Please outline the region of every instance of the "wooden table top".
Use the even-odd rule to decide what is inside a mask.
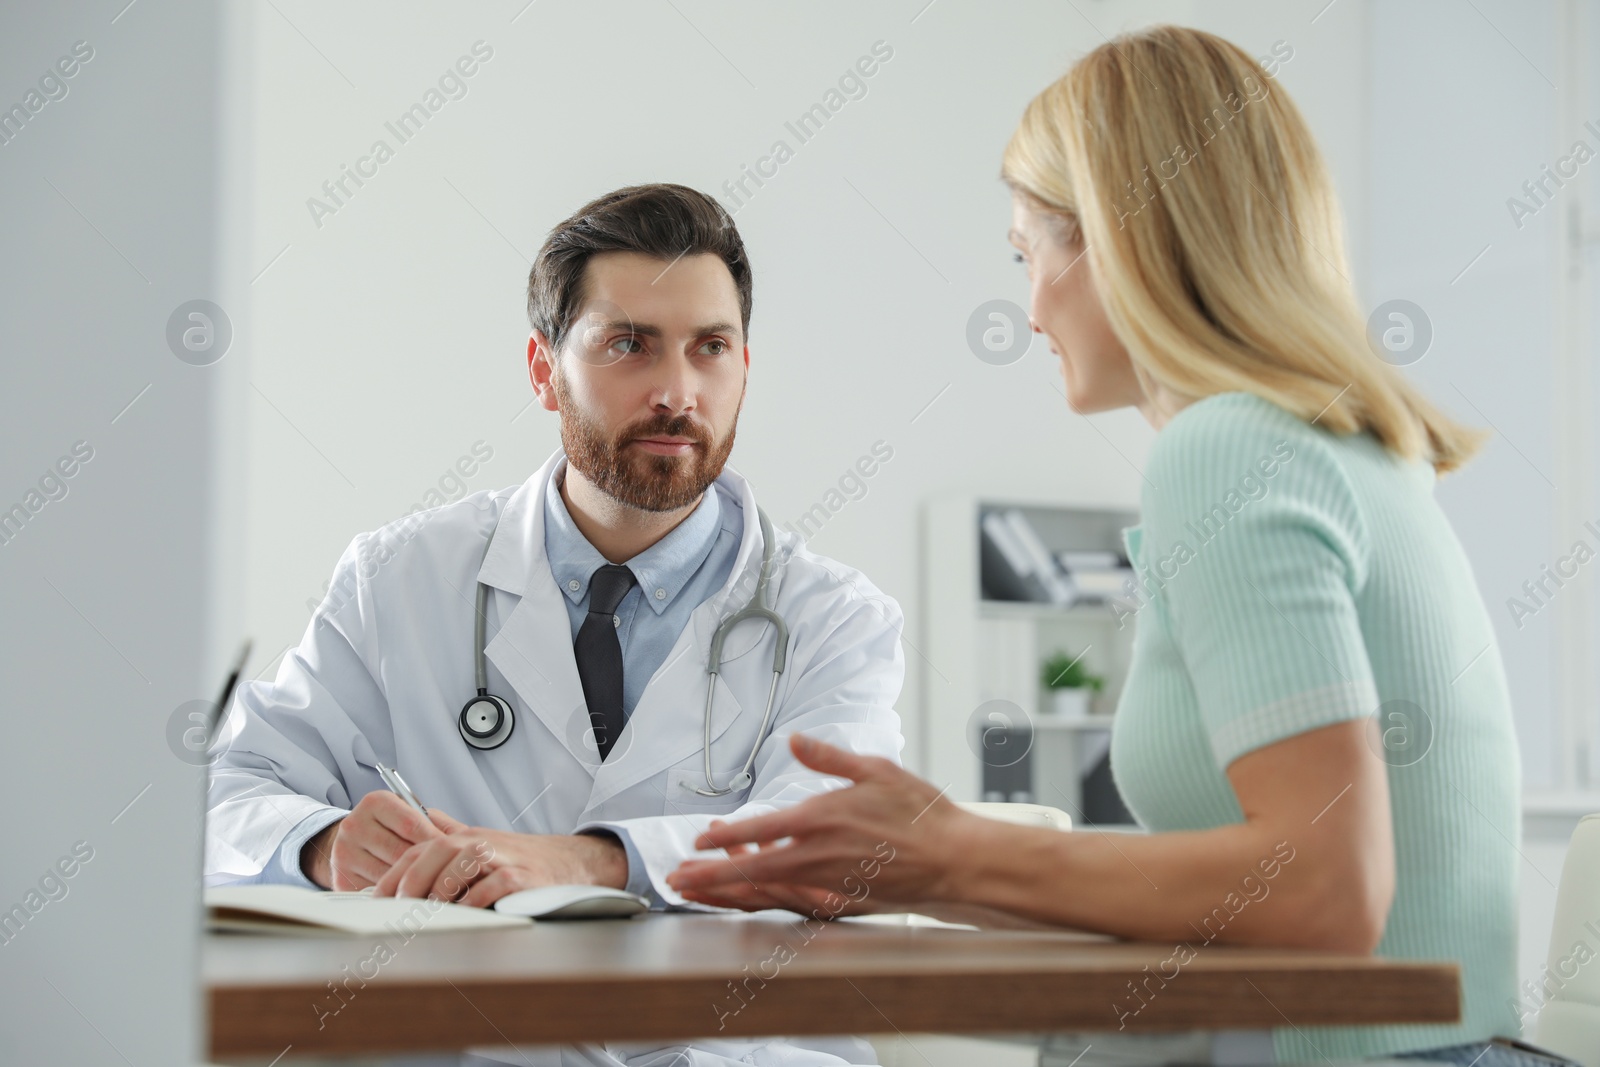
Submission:
[[[1080,1031],[1175,1031],[1404,1023],[1447,1023],[1459,1020],[1459,968],[1454,962],[1411,962],[1291,950],[1198,945],[1186,955],[1167,944],[1120,942],[1083,934],[969,930],[846,922],[825,923],[685,913],[654,913],[629,920],[531,924],[523,929],[359,937],[293,937],[211,934],[204,938],[202,972],[208,998],[213,1056],[342,1053],[466,1048],[470,1046],[735,1036],[910,1032],[958,1033]]]

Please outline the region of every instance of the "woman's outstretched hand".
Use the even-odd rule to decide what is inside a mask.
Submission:
[[[943,796],[942,791],[886,759],[861,755],[797,734],[790,737],[790,748],[802,764],[823,774],[850,779],[854,785],[822,794],[781,811],[734,822],[716,822],[694,842],[698,849],[724,848],[728,859],[686,861],[668,876],[668,884],[691,901],[746,910],[782,908],[825,917],[887,909],[886,905],[958,900],[960,867],[971,860],[976,818]]]

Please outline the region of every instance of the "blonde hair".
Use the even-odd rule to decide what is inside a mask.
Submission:
[[[1090,53],[1030,102],[1004,153],[1002,179],[1027,202],[1080,228],[1107,316],[1148,396],[1154,381],[1185,401],[1228,391],[1247,391],[1339,434],[1369,431],[1390,450],[1408,458],[1425,457],[1440,474],[1464,464],[1488,435],[1444,416],[1393,366],[1373,354],[1349,276],[1337,198],[1310,131],[1287,93],[1242,49],[1214,35],[1183,27],[1159,26],[1113,39]]]

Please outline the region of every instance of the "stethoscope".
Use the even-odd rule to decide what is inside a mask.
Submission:
[[[704,718],[704,770],[706,787],[693,789],[700,796],[722,796],[747,787],[753,780],[752,769],[761,745],[770,729],[777,686],[786,665],[788,632],[784,619],[767,603],[774,562],[774,532],[769,519],[758,506],[757,513],[763,548],[757,590],[745,607],[721,621],[713,632],[708,655],[708,687]],[[745,764],[724,789],[714,783],[710,752],[714,693],[722,663],[724,641],[737,624],[752,619],[770,623],[776,632],[771,681],[763,719]],[[464,742],[478,750],[492,750],[504,744],[514,730],[514,716],[509,702],[488,692],[485,630],[488,587],[480,581],[476,589],[475,634],[475,683],[478,694],[467,702],[459,715],[459,729]],[[495,533],[491,531],[489,545]]]

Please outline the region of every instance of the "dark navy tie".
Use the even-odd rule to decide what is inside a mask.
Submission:
[[[623,662],[615,617],[618,606],[635,583],[634,574],[625,566],[609,564],[598,567],[589,580],[589,611],[575,639],[574,652],[583,692],[601,760],[605,759],[624,727],[623,702]]]

